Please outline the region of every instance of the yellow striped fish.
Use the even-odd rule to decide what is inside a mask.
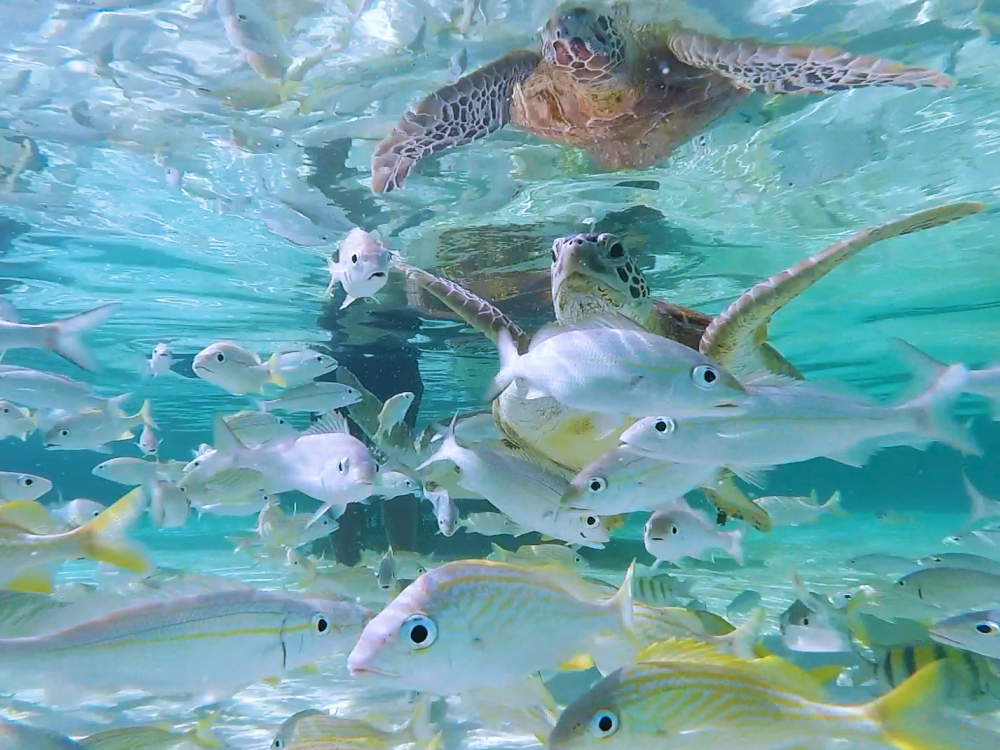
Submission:
[[[864,746],[878,742],[903,750],[976,750],[1000,746],[1000,736],[935,710],[948,690],[946,662],[936,662],[887,695],[861,706],[842,706],[829,703],[821,686],[809,675],[788,662],[774,657],[745,662],[699,645],[659,644],[649,655],[660,660],[623,668],[608,676],[564,710],[548,740],[548,750],[633,750],[700,750],[730,746],[744,750],[784,750],[825,746],[832,740],[841,739]]]
[[[282,750],[390,750],[398,745],[429,741],[435,734],[428,721],[429,698],[422,697],[411,718],[400,727],[390,730],[381,729],[364,720],[346,718],[311,709],[298,712],[284,722],[277,733],[271,747]]]

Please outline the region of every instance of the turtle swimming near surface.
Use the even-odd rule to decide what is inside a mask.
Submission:
[[[542,138],[583,148],[601,169],[632,169],[650,166],[724,114],[752,92],[776,94],[821,94],[868,86],[949,87],[955,82],[949,76],[927,68],[913,67],[876,57],[859,56],[837,48],[761,43],[750,40],[725,40],[671,26],[631,24],[621,5],[606,13],[567,4],[557,9],[542,31],[541,53],[525,50],[511,52],[430,95],[403,116],[390,135],[378,144],[372,156],[372,191],[380,194],[400,187],[417,161],[435,152],[475,141],[510,123]]]

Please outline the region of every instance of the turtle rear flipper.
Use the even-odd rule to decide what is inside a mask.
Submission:
[[[861,56],[833,47],[814,47],[802,45],[770,45],[747,39],[728,40],[682,31],[676,31],[670,34],[669,45],[671,50],[681,61],[694,66],[713,70],[731,80],[736,87],[768,93],[795,94],[820,94],[855,88],[876,86],[929,87],[948,88],[955,84],[951,77],[931,69],[906,65],[881,58]]]
[[[862,230],[829,246],[822,251],[759,283],[744,293],[724,311],[714,318],[702,337],[699,348],[702,353],[718,361],[736,375],[758,374],[761,368],[755,364],[763,359],[770,371],[795,376],[794,368],[765,343],[767,325],[772,316],[787,303],[859,251],[879,241],[943,225],[983,210],[984,204],[977,202],[956,202],[921,211]]]
[[[518,51],[502,57],[442,88],[430,95],[403,116],[390,135],[378,144],[372,156],[372,192],[381,193],[402,187],[407,175],[418,160],[436,152],[475,141],[504,126],[510,121],[510,103],[514,88],[533,72],[541,58],[536,52]]]

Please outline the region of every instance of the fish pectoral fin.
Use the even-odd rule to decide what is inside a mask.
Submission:
[[[15,592],[28,593],[50,594],[54,591],[52,570],[47,566],[39,566],[25,571],[8,581],[2,588]]]
[[[590,669],[594,666],[594,661],[590,654],[586,653],[581,653],[562,662],[557,668],[559,671],[582,671]]]
[[[534,387],[529,387],[525,396],[524,395],[525,400],[537,400],[543,398],[545,398],[549,395],[542,390]]]

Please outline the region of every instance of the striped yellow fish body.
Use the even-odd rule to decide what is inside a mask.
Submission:
[[[396,730],[384,730],[366,721],[335,716],[316,710],[306,710],[296,713],[284,722],[276,735],[271,747],[283,750],[389,750],[399,745],[406,744],[429,738],[432,732],[427,721],[427,700],[422,698],[410,720]]]
[[[887,691],[895,688],[927,665],[940,660],[947,660],[950,664],[949,676],[953,689],[949,699],[958,707],[975,713],[990,712],[1000,709],[1000,679],[996,660],[963,650],[931,642],[876,649],[874,668],[879,685]]]
[[[862,706],[838,706],[828,702],[821,687],[800,669],[775,657],[747,662],[715,653],[703,658],[697,651],[693,659],[683,653],[680,660],[642,663],[613,672],[564,710],[548,740],[548,750],[701,750],[732,747],[744,750],[800,750],[825,746],[832,740],[842,739],[851,744],[844,747],[866,747],[879,743],[902,750],[965,750],[998,746],[1000,736],[946,716],[935,710],[948,688],[944,680],[945,664],[934,664],[888,695]]]
[[[244,686],[311,663],[353,643],[371,612],[352,602],[301,599],[279,593],[237,588],[139,603],[46,635],[0,640],[0,683],[11,689],[45,688],[54,702],[65,704],[86,696],[134,688],[158,695],[194,696],[207,702],[234,694]]]
[[[585,593],[594,587],[575,576],[578,586],[570,584],[572,573],[563,567],[525,567],[481,560],[464,560],[446,564],[422,574],[368,624],[348,660],[348,667],[356,676],[386,681],[395,687],[442,695],[460,694],[484,686],[501,686],[539,670],[554,669],[573,656],[586,652],[589,637],[630,624],[632,615],[631,568],[620,591],[609,599],[588,598]]]

